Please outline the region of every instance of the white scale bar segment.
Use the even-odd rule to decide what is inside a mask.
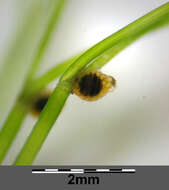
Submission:
[[[97,172],[109,172],[111,170],[107,169],[96,169]]]
[[[133,169],[124,169],[123,167],[122,172],[135,172],[137,170]]]
[[[51,171],[57,172],[59,170],[57,169],[45,169],[46,172],[53,172]]]
[[[71,169],[71,171],[84,172],[84,169]]]

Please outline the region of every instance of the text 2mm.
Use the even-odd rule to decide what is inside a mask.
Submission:
[[[99,177],[95,176],[75,176],[74,174],[70,174],[68,175],[69,181],[68,179],[68,184],[73,185],[94,185],[99,184],[100,180],[99,182]]]

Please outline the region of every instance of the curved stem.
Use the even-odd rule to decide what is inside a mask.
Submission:
[[[160,22],[167,17],[168,20],[169,16],[169,3],[168,3],[156,9],[144,16],[129,25],[121,30],[110,36],[104,40],[97,44],[87,51],[68,68],[63,75],[54,91],[49,99],[49,101],[40,115],[40,117],[31,133],[26,142],[23,148],[14,163],[16,165],[27,165],[32,163],[40,149],[52,126],[55,122],[59,115],[63,107],[65,102],[69,95],[71,91],[74,78],[88,63],[108,50],[114,46],[118,47],[118,44],[123,46],[122,43],[123,40],[126,40],[126,46],[130,44],[134,40],[139,37],[146,32],[150,31],[149,29],[153,27],[156,23]]]
[[[19,130],[28,110],[27,105],[25,105],[24,110],[21,105],[20,101],[27,88],[33,79],[40,64],[44,53],[49,43],[56,25],[63,7],[66,1],[67,0],[61,0],[55,1],[55,0],[50,3],[54,5],[53,6],[52,13],[48,21],[48,23],[46,29],[43,34],[41,41],[37,50],[35,53],[34,59],[31,65],[30,69],[27,74],[26,80],[20,96],[11,111],[4,124],[0,133],[0,162],[2,162],[6,154],[15,138],[16,135]],[[16,117],[16,121],[14,120],[14,116]]]
[[[27,89],[25,89],[25,93],[23,94],[23,98],[25,99],[29,98],[33,95],[37,93],[41,90],[45,88],[48,84],[54,80],[56,80],[72,63],[83,53],[76,55],[69,59],[59,64],[58,64],[50,69],[50,70],[43,74],[39,77],[38,78],[33,80],[29,85]]]
[[[134,40],[139,37],[146,32],[147,32],[158,23],[164,21],[162,20],[166,20],[169,21],[169,3],[167,3],[145,15],[122,29],[111,35],[85,52],[79,59],[72,64],[62,77],[61,81],[69,79],[75,77],[76,74],[80,71],[89,63],[98,56],[100,55],[109,49],[113,46],[124,41],[122,40],[127,41],[128,44]]]
[[[27,165],[31,164],[39,151],[51,128],[62,109],[68,96],[69,96],[71,89],[71,83],[62,81],[64,82],[60,83],[52,94],[51,97],[47,103],[47,104],[41,113],[39,119],[35,125],[32,132],[29,137],[22,150],[14,163],[16,165]]]

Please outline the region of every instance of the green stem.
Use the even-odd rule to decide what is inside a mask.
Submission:
[[[169,23],[169,14],[166,14],[166,13],[162,15],[161,16],[158,21],[155,22],[145,26],[140,31],[133,34],[132,37],[132,39],[130,35],[122,40],[118,43],[114,45],[112,45],[109,49],[105,50],[102,54],[98,56],[93,60],[90,63],[87,67],[86,69],[89,70],[96,70],[101,68],[102,67],[115,56],[132,43],[136,40],[142,35],[143,35],[149,31],[151,31],[160,27],[164,25]],[[34,80],[27,89],[26,94],[25,92],[26,96],[31,96],[31,94],[34,94],[44,88],[51,82],[54,80],[55,80],[76,60],[80,57],[80,54],[79,54],[70,59],[65,61],[62,63],[52,68],[47,72],[41,76],[37,79]],[[152,15],[152,16],[154,20],[154,15],[149,13],[148,15]]]
[[[14,163],[16,165],[28,165],[32,163],[35,157],[39,151],[51,128],[62,109],[69,94],[71,90],[71,83],[66,82],[62,81],[64,82],[60,83],[52,94],[47,104],[41,113],[39,119],[35,125],[33,130],[27,141],[24,146],[24,147]]]
[[[49,42],[50,41],[56,25],[58,23],[59,19],[58,19],[60,15],[64,5],[66,1],[67,0],[58,0],[60,1],[56,1],[55,5],[54,5],[55,7],[47,26],[46,27],[46,31],[45,31],[43,36],[36,53],[34,57],[34,59],[31,66],[25,83],[26,85],[35,77],[38,67],[41,62],[41,60],[48,46]]]
[[[130,44],[129,41],[133,42],[133,38],[135,39],[145,33],[145,31],[148,31],[157,24],[155,23],[162,22],[163,19],[168,21],[169,19],[169,3],[167,3],[154,10],[125,27],[119,31],[111,35],[85,52],[79,59],[72,64],[62,77],[61,80],[68,80],[66,79],[74,78],[76,74],[80,71],[89,63],[98,56],[100,55],[115,45],[122,42],[123,40],[128,41],[128,44]]]
[[[92,61],[92,62],[84,69],[88,71],[91,70],[97,70],[101,68],[107,63],[114,57],[129,45],[128,44],[125,40],[124,42],[118,43],[118,44],[113,46],[109,49],[107,50],[102,54]]]
[[[28,110],[26,104],[25,106],[25,111],[20,104],[20,101],[24,94],[26,89],[29,84],[33,79],[35,75],[44,53],[49,43],[51,38],[57,22],[59,19],[60,14],[64,4],[65,4],[66,0],[60,0],[58,1],[52,1],[56,4],[55,5],[53,9],[53,14],[52,14],[43,36],[38,48],[35,54],[34,59],[31,66],[29,71],[28,71],[25,83],[19,99],[16,103],[14,107],[12,109],[9,115],[4,124],[0,133],[0,162],[2,162],[6,154],[15,138],[16,135],[20,128],[23,121]],[[17,119],[15,122],[14,117],[14,115]]]
[[[54,80],[56,80],[72,63],[82,54],[77,54],[79,55],[74,56],[71,58],[53,67],[48,71],[44,74],[42,75],[38,78],[31,82],[27,89],[25,90],[24,99],[30,98],[32,96],[37,93],[41,90],[45,88],[48,84]]]
[[[126,47],[128,43],[128,45],[147,31],[148,32],[157,22],[161,22],[164,19],[169,16],[169,3],[168,3],[156,9],[144,16],[129,25],[121,30],[110,36],[104,40],[94,46],[87,51],[68,68],[62,76],[58,85],[55,89],[47,104],[44,109],[40,115],[40,117],[30,135],[27,140],[27,141],[22,150],[18,156],[14,164],[17,165],[27,165],[32,163],[40,149],[52,126],[55,122],[59,115],[59,114],[63,107],[65,102],[68,97],[72,87],[72,82],[78,73],[90,62],[107,51],[114,47],[118,48],[118,43],[122,47]],[[125,44],[123,44],[123,40],[126,40]],[[119,49],[118,53],[121,50]]]
[[[12,143],[14,138],[15,138],[25,117],[27,113],[27,109],[26,106],[22,105],[22,104],[17,102],[14,106],[9,115],[8,118],[5,123],[0,133],[0,163],[2,162],[9,148]]]

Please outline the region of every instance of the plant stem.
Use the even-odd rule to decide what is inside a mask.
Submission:
[[[85,52],[79,59],[72,64],[62,77],[60,81],[65,80],[75,77],[76,74],[80,71],[89,63],[98,56],[100,55],[115,45],[122,42],[123,40],[130,44],[129,41],[133,42],[133,38],[134,40],[138,37],[139,37],[146,32],[148,32],[155,25],[163,20],[163,19],[168,21],[169,19],[169,3],[167,3],[154,10],[130,24],[122,29],[111,35]]]
[[[53,67],[48,71],[44,74],[42,75],[38,78],[33,80],[25,91],[24,99],[30,98],[32,96],[37,93],[41,90],[45,88],[48,84],[54,80],[56,80],[70,65],[82,54],[78,54],[67,60]]]
[[[25,105],[24,111],[20,103],[21,98],[25,92],[25,91],[29,85],[29,84],[33,79],[34,78],[39,65],[40,65],[43,55],[49,43],[51,38],[57,22],[59,19],[60,14],[64,4],[65,4],[66,0],[60,0],[55,2],[55,0],[53,1],[55,5],[53,9],[53,14],[52,14],[48,24],[42,38],[38,48],[35,54],[34,59],[29,70],[27,74],[26,80],[22,91],[20,97],[12,109],[1,130],[0,134],[2,138],[0,138],[0,162],[2,162],[10,146],[14,140],[16,135],[19,130],[28,110],[27,105]],[[17,119],[15,122],[14,117],[15,115]]]
[[[48,46],[50,40],[54,31],[55,27],[59,20],[59,17],[62,11],[64,5],[66,1],[67,0],[58,0],[60,1],[56,1],[54,9],[53,14],[52,14],[47,26],[46,27],[46,31],[45,31],[43,36],[36,53],[34,57],[34,59],[31,66],[29,71],[27,77],[25,84],[27,85],[35,76],[39,65],[41,62],[41,60]]]
[[[132,43],[136,40],[142,35],[143,35],[149,31],[151,31],[159,28],[160,27],[164,26],[169,23],[169,17],[168,13],[165,17],[161,17],[158,22],[156,22],[148,27],[143,31],[139,33],[134,34],[131,39],[127,37],[120,42],[114,45],[109,49],[105,51],[100,55],[98,56],[93,60],[90,63],[86,68],[85,70],[96,70],[101,68],[115,56]],[[65,61],[64,62],[53,67],[47,72],[41,76],[37,79],[34,80],[31,84],[26,93],[27,96],[31,96],[31,94],[34,94],[40,90],[44,88],[51,82],[59,77],[73,62],[79,58],[82,53],[81,53]]]
[[[90,62],[99,56],[100,56],[105,52],[111,49],[113,51],[114,46],[118,53],[121,50],[139,37],[146,32],[150,31],[150,29],[154,27],[157,23],[161,22],[165,18],[169,19],[169,3],[166,4],[154,10],[132,23],[127,26],[94,46],[87,51],[74,62],[65,72],[61,78],[59,84],[55,89],[48,102],[41,114],[39,119],[35,125],[35,127],[28,138],[26,143],[17,158],[14,164],[17,165],[27,165],[32,163],[40,149],[52,126],[55,122],[59,115],[59,114],[63,107],[65,102],[68,97],[72,87],[73,81],[77,74]],[[99,62],[99,67],[103,66]],[[126,42],[123,44],[123,40]],[[119,49],[117,48],[119,44]]]
[[[13,140],[16,136],[25,117],[27,113],[27,107],[23,105],[22,104],[17,102],[14,106],[9,115],[7,120],[4,125],[1,131],[0,132],[0,163],[2,162],[10,146],[13,141]]]
[[[35,125],[33,130],[26,143],[25,143],[24,147],[14,163],[16,165],[27,165],[31,164],[40,149],[50,130],[55,121],[63,107],[66,100],[71,90],[71,83],[66,82],[62,81],[64,82],[60,83],[52,94],[51,97],[47,103],[47,104],[41,113],[39,119]]]

